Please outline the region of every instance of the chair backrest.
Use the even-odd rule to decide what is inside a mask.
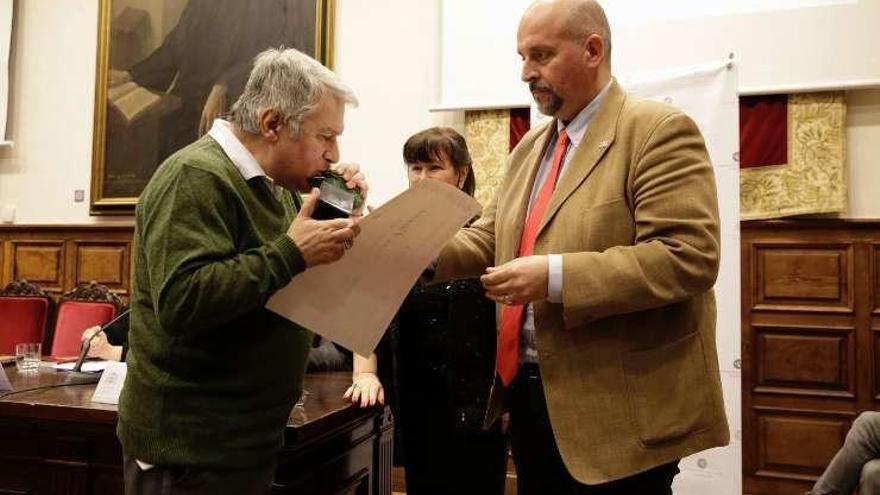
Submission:
[[[50,311],[50,304],[48,299],[39,297],[18,296],[0,296],[0,354],[14,354],[15,345],[19,343],[42,343]]]
[[[43,343],[49,323],[54,301],[49,294],[37,285],[30,283],[25,280],[20,280],[9,284],[0,292],[0,354],[13,354],[15,345],[19,343]]]
[[[121,303],[120,299],[105,286],[92,281],[88,283],[81,283],[64,295],[58,309],[50,346],[46,354],[59,357],[75,356],[79,354],[81,346],[81,338],[83,331],[90,327],[107,323],[116,316]]]
[[[115,317],[118,308],[114,303],[72,300],[63,300],[59,305],[51,345],[47,354],[58,357],[75,356],[79,354],[81,346],[81,338],[83,331],[92,326],[105,324]]]

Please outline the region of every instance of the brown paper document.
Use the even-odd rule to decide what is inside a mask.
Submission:
[[[420,275],[457,231],[480,211],[480,203],[456,188],[435,180],[426,180],[407,190],[367,216],[360,222],[361,232],[351,249],[338,262],[309,269],[293,278],[290,284],[277,292],[268,301],[266,308],[365,357],[373,351],[403,300]]]

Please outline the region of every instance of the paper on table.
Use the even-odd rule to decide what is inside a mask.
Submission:
[[[92,397],[92,402],[111,404],[118,404],[120,394],[122,390],[127,372],[127,364],[123,362],[107,361],[105,369],[97,385]]]
[[[88,361],[84,362],[80,372],[94,372],[103,371],[111,361],[106,361],[102,360],[100,361]],[[57,370],[72,371],[76,363],[74,362],[68,362],[66,363],[54,363],[53,368]]]
[[[288,286],[275,293],[265,307],[363,356],[372,353],[403,300],[419,276],[457,231],[481,210],[476,200],[454,187],[438,181],[428,180],[419,183],[396,197],[364,218],[360,223],[361,231],[352,248],[337,262],[312,268],[296,276]]]

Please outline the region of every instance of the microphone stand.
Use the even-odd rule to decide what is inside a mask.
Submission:
[[[100,378],[100,373],[85,373],[81,371],[83,365],[87,357],[93,339],[100,334],[105,332],[105,330],[129,313],[130,309],[127,309],[102,326],[95,332],[82,344],[80,353],[76,362],[72,370],[67,377],[67,383],[79,383],[83,384],[90,383],[97,383]]]

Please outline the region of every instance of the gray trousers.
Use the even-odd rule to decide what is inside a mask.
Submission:
[[[138,466],[134,459],[124,455],[124,486],[126,495],[262,495],[269,494],[275,474],[275,462],[253,468],[238,470],[219,470],[177,466],[156,466],[145,471]]]
[[[880,495],[880,412],[862,412],[854,422],[846,438],[843,446],[833,459],[813,488],[806,495]]]

